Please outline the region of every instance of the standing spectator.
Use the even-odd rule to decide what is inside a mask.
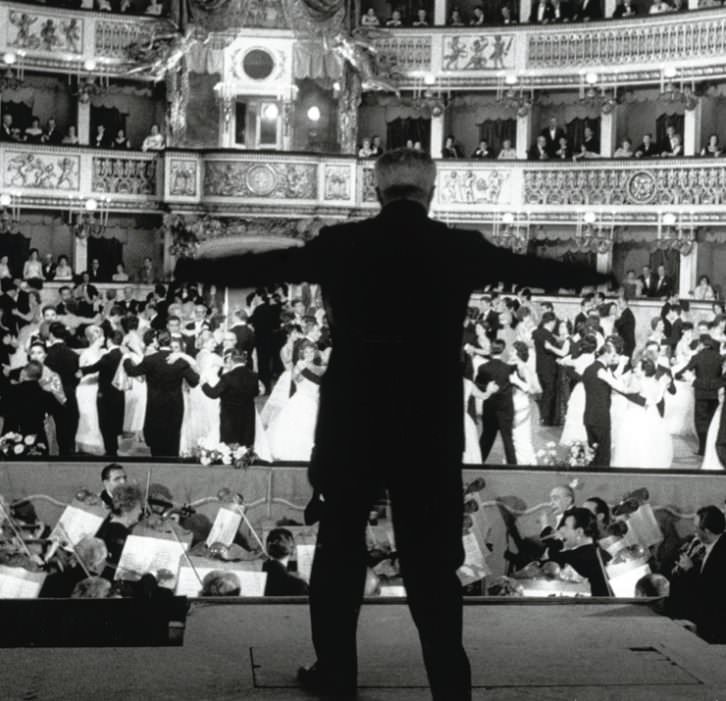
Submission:
[[[541,135],[545,140],[544,146],[549,158],[554,158],[559,147],[560,141],[561,138],[566,137],[566,132],[558,123],[557,117],[554,116],[550,117],[548,126],[542,130]]]

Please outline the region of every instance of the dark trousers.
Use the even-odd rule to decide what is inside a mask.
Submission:
[[[125,403],[124,392],[111,387],[99,391],[97,406],[100,430],[103,438],[106,454],[114,456],[118,455],[118,436],[123,432],[123,426]]]
[[[66,393],[67,399],[66,403],[59,409],[55,412],[56,434],[60,456],[71,455],[76,452],[75,438],[78,427],[79,419],[79,410],[75,395],[74,389]]]
[[[471,670],[462,642],[462,587],[455,572],[464,560],[462,541],[462,492],[461,471],[455,469],[455,459],[440,469],[441,480],[434,485],[425,480],[399,479],[388,485],[396,545],[407,595],[407,602],[418,631],[431,690],[435,701],[469,701],[471,697]],[[318,537],[310,583],[310,605],[312,636],[319,668],[327,690],[336,698],[354,690],[357,682],[357,657],[356,630],[364,588],[367,555],[365,533],[369,512],[380,490],[380,484],[361,489],[341,489],[338,494],[326,492],[321,507]],[[422,523],[435,524],[423,538],[421,534]],[[436,553],[436,566],[432,566],[431,553]]]
[[[591,466],[609,467],[611,460],[611,427],[609,424],[605,425],[594,425],[585,423],[585,427],[589,446],[597,445]]]
[[[695,401],[694,416],[694,424],[699,443],[698,452],[699,455],[704,455],[705,451],[706,441],[709,425],[718,406],[718,400],[710,398],[702,398],[696,397]]]
[[[176,457],[179,455],[182,420],[182,416],[169,416],[166,426],[160,426],[157,421],[149,422],[149,411],[147,407],[147,419],[144,426],[144,439],[150,450],[152,456],[165,457]]]
[[[538,372],[537,374],[542,388],[542,395],[539,403],[541,420],[542,424],[548,426],[555,425],[556,414],[557,378],[557,374],[556,369],[551,372],[547,371]]]
[[[272,389],[273,378],[275,374],[275,354],[279,354],[279,348],[277,352],[273,344],[265,343],[267,344],[258,344],[256,348],[257,353],[258,373],[259,379],[263,384],[268,395]]]
[[[501,432],[505,455],[506,464],[515,465],[517,464],[513,440],[513,408],[507,407],[488,406],[485,401],[482,412],[482,433],[480,437],[480,446],[482,457],[482,462],[485,463],[496,438],[497,432]]]

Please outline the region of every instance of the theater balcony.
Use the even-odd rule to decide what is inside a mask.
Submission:
[[[126,76],[135,65],[128,52],[130,47],[148,43],[151,39],[174,31],[172,24],[166,19],[144,15],[127,15],[79,10],[69,10],[46,5],[0,2],[0,67],[6,69],[40,71],[55,73],[81,74],[90,73],[112,77]],[[142,81],[151,80],[153,76],[148,71],[135,76]]]

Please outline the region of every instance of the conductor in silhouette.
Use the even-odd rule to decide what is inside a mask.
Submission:
[[[609,280],[591,269],[518,254],[488,243],[480,232],[451,228],[428,217],[437,169],[428,154],[406,148],[384,152],[375,165],[376,189],[382,209],[376,217],[322,228],[318,236],[300,247],[213,259],[179,260],[176,279],[239,287],[257,287],[275,282],[320,283],[330,327],[333,350],[320,389],[320,405],[308,480],[323,499],[318,503],[319,530],[310,583],[311,628],[317,663],[298,673],[304,687],[339,700],[354,695],[357,683],[356,632],[366,573],[365,531],[370,508],[383,487],[389,491],[396,544],[410,610],[418,631],[431,690],[435,701],[458,701],[471,699],[471,669],[462,642],[462,588],[456,573],[464,560],[462,475],[463,431],[462,331],[471,291],[490,282],[573,288]],[[436,333],[424,333],[434,320]],[[421,289],[431,290],[422,304]]]

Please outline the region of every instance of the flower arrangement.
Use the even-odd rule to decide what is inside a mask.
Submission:
[[[203,438],[198,441],[197,447],[194,452],[195,456],[203,466],[217,465],[223,465],[232,466],[236,469],[245,469],[251,465],[257,458],[253,450],[238,444],[215,443]]]
[[[33,456],[38,456],[47,454],[47,446],[43,443],[38,441],[36,435],[32,434],[25,436],[16,432],[10,432],[0,437],[0,454],[5,458],[15,458]]]
[[[590,446],[584,441],[575,441],[569,444],[559,446],[553,441],[545,443],[545,447],[538,450],[536,454],[539,465],[551,467],[558,467],[575,468],[589,466],[594,457],[596,445]]]

